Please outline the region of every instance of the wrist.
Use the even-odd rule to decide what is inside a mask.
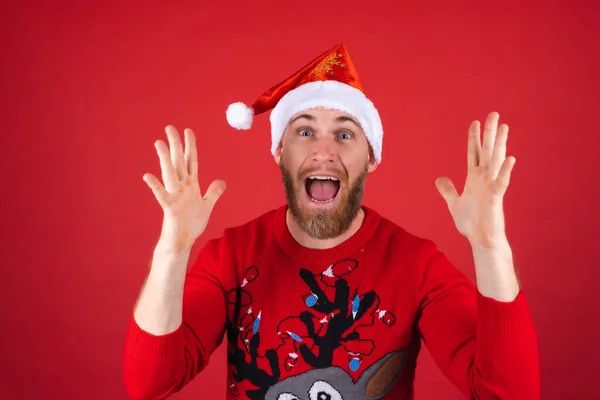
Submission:
[[[475,252],[486,254],[501,253],[510,252],[510,246],[507,238],[505,235],[498,237],[488,240],[484,242],[475,240],[469,240],[469,243],[474,253]]]
[[[154,256],[160,256],[174,259],[185,258],[189,257],[191,252],[192,246],[182,246],[173,245],[174,241],[166,239],[161,234],[161,237],[158,241],[155,247],[154,252]]]
[[[513,260],[512,251],[507,241],[492,247],[480,246],[472,243],[472,251],[474,260],[477,286],[481,294],[487,297],[493,298],[499,301],[512,301],[518,295],[520,288],[516,275]]]
[[[154,249],[151,266],[149,274],[149,279],[157,279],[160,281],[179,281],[187,272],[187,268],[190,256],[191,250],[190,248],[182,249],[176,249],[167,243],[159,241]]]

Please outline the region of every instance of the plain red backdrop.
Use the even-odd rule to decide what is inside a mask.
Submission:
[[[335,43],[346,42],[368,93],[381,112],[385,130],[382,166],[368,178],[365,202],[410,231],[435,240],[461,270],[474,277],[469,247],[457,231],[433,181],[440,175],[449,175],[460,189],[466,173],[466,144],[468,123],[496,109],[511,128],[508,149],[517,161],[506,199],[507,230],[539,333],[544,399],[588,399],[597,398],[600,347],[598,343],[598,205],[598,127],[600,52],[600,9],[597,2],[538,3],[531,5],[445,3],[361,2],[359,8],[343,2],[261,1],[114,4],[87,1],[5,2],[0,13],[2,118],[1,177],[2,239],[0,243],[2,399],[125,399],[121,365],[125,329],[160,228],[161,211],[141,177],[146,172],[160,173],[153,142],[163,138],[166,124],[193,128],[198,136],[200,179],[204,187],[216,177],[225,179],[229,187],[216,207],[206,233],[197,243],[193,257],[206,239],[221,234],[224,227],[242,223],[285,201],[279,173],[270,153],[268,115],[258,116],[251,132],[238,132],[226,126],[225,109],[229,103],[240,100],[251,103],[259,94]],[[225,391],[225,360],[222,346],[215,354],[208,368],[175,399],[222,398]],[[423,350],[418,368],[416,390],[418,399],[462,399]]]

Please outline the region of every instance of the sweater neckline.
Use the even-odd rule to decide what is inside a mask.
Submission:
[[[295,261],[307,265],[329,265],[340,260],[361,249],[371,237],[375,231],[380,221],[380,215],[372,209],[363,205],[362,208],[365,214],[362,224],[356,233],[346,240],[338,245],[328,249],[313,249],[305,247],[298,243],[293,237],[289,231],[286,221],[286,216],[288,208],[287,204],[277,208],[274,217],[274,230],[278,243],[286,254]]]

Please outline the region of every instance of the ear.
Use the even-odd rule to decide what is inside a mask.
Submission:
[[[370,145],[369,147],[369,151],[368,170],[367,168],[368,173],[370,173],[376,170],[378,166],[378,164],[376,160],[372,149]]]
[[[280,140],[279,138],[279,143],[276,150],[274,154],[273,153],[275,162],[279,165],[281,165],[281,160],[283,149],[284,142],[287,134],[288,134],[289,125],[288,125],[281,136]]]
[[[370,173],[374,171],[377,169],[378,164],[375,159],[370,157],[369,160],[368,165],[368,169],[367,169],[369,173]]]
[[[282,152],[283,142],[283,140],[282,140],[279,145],[273,156],[274,156],[274,159],[278,166],[279,164],[280,166]]]
[[[407,358],[407,348],[402,350],[393,352],[387,354],[368,368],[362,375],[357,384],[362,387],[367,398],[372,399],[381,399],[392,389],[405,365]]]

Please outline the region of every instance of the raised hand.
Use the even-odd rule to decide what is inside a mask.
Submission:
[[[499,116],[498,112],[491,112],[486,119],[482,145],[480,137],[480,121],[474,121],[470,126],[468,138],[468,172],[462,195],[458,194],[452,181],[446,177],[440,177],[435,182],[438,190],[446,202],[459,232],[465,236],[473,246],[484,249],[490,249],[506,243],[505,224],[503,210],[503,197],[508,187],[512,170],[516,160],[513,156],[506,157],[506,146],[509,128],[505,123],[498,127]]]
[[[193,244],[206,228],[210,215],[215,204],[226,188],[225,182],[221,180],[216,180],[211,183],[203,197],[200,189],[198,179],[198,162],[195,136],[191,129],[185,129],[185,153],[178,132],[172,125],[165,128],[170,148],[161,140],[155,141],[155,147],[159,158],[164,186],[154,175],[147,173],[143,175],[143,180],[147,183],[164,212],[163,224],[160,239],[161,245],[170,252],[177,254],[190,250]]]

